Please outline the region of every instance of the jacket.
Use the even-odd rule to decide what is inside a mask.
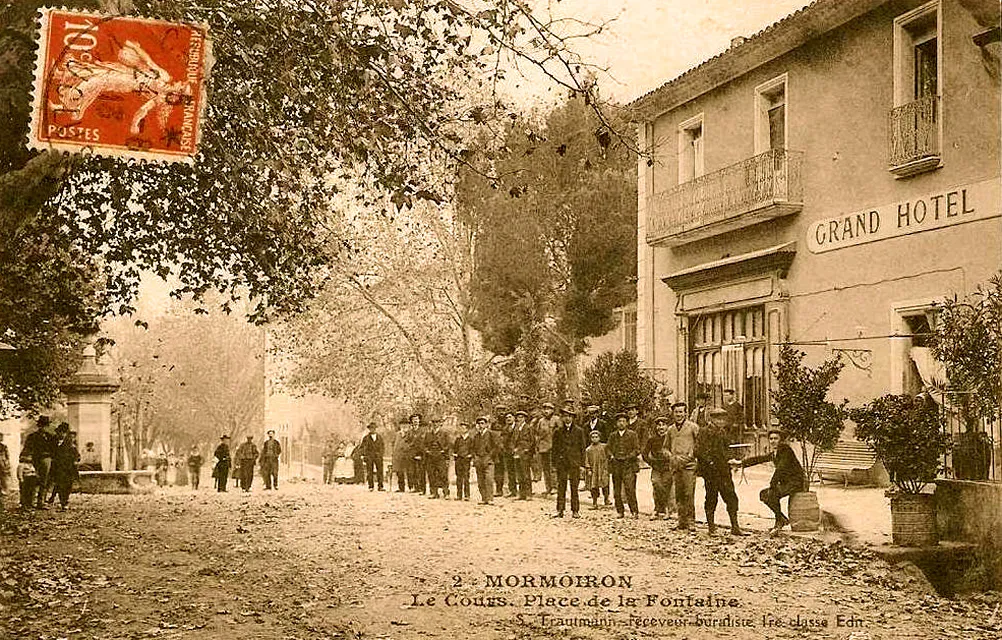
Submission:
[[[475,464],[482,465],[493,463],[495,458],[499,453],[499,449],[498,436],[497,432],[490,429],[482,431],[478,431],[473,435],[472,452]]]
[[[670,445],[667,433],[663,436],[656,433],[648,438],[643,448],[642,457],[654,470],[661,471],[668,471],[670,464]]]
[[[268,439],[263,443],[260,455],[261,459],[277,459],[281,453],[281,447],[277,439]]]
[[[364,459],[375,460],[383,458],[385,449],[385,444],[382,436],[376,433],[374,439],[370,432],[363,437],[359,444],[361,451],[361,455]]]
[[[747,467],[771,461],[775,463],[775,471],[770,482],[770,487],[776,488],[783,487],[792,490],[798,488],[802,489],[805,485],[805,476],[803,468],[792,448],[786,443],[781,443],[775,452],[747,458],[742,461],[742,467]]]
[[[579,427],[573,425],[569,428],[562,426],[553,433],[553,446],[551,452],[551,463],[554,468],[565,470],[583,467],[586,442],[584,431]]]

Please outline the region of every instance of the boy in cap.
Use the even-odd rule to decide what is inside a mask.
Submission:
[[[459,424],[461,433],[456,438],[453,444],[453,451],[456,481],[456,500],[470,500],[470,469],[473,456],[473,439],[470,434],[470,424],[464,421]]]
[[[608,455],[606,449],[607,445],[601,442],[601,433],[596,430],[589,433],[590,443],[585,452],[585,486],[589,491],[592,501],[591,509],[595,510],[599,509],[598,500],[600,493],[604,493],[607,500],[609,489],[609,474]]]
[[[616,416],[616,428],[608,435],[607,449],[610,460],[609,466],[612,478],[615,505],[619,518],[625,518],[625,510],[624,501],[628,505],[633,519],[638,518],[639,514],[636,491],[636,477],[639,470],[638,458],[640,450],[636,433],[628,428],[628,418],[625,413],[621,413]]]
[[[657,520],[665,518],[670,506],[673,502],[671,494],[672,488],[672,477],[670,463],[670,446],[668,438],[668,418],[660,415],[655,421],[654,433],[648,438],[643,448],[643,458],[651,468],[651,479],[654,503],[654,513],[650,519]]]
[[[491,504],[494,493],[494,477],[495,459],[499,448],[495,432],[489,428],[489,417],[480,415],[476,420],[476,431],[473,437],[472,450],[472,463],[476,470],[478,487],[481,499],[480,504]]]

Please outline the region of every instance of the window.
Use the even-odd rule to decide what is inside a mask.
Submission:
[[[637,349],[637,310],[635,309],[626,309],[622,312],[623,322],[623,349],[631,352],[636,353]]]
[[[894,24],[894,106],[899,107],[920,99],[939,96],[939,1],[922,6],[895,19]]]
[[[781,150],[786,148],[787,142],[787,75],[782,75],[755,88],[755,151],[756,155],[772,150]]]
[[[690,379],[694,381],[689,402],[694,402],[696,393],[709,394],[711,406],[721,406],[724,388],[734,388],[738,400],[744,407],[746,429],[767,426],[768,383],[769,373],[766,361],[767,345],[764,306],[749,307],[699,315],[690,319],[689,340],[689,359]]]
[[[893,108],[890,117],[890,150],[889,165],[892,172],[901,177],[940,167],[941,131],[941,64],[939,1],[926,4],[895,19],[894,32]]]
[[[703,128],[703,114],[699,115],[689,119],[679,125],[679,184],[686,182],[704,174],[704,160],[703,143],[704,139]]]

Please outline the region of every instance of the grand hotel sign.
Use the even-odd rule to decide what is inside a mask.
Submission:
[[[929,194],[923,196],[817,221],[810,224],[807,231],[807,243],[811,253],[819,253],[910,234],[934,230],[974,221],[1002,217],[1002,199],[1000,195],[1000,182],[998,177]]]

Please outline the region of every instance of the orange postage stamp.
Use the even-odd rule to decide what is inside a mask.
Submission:
[[[34,83],[33,109],[28,144],[33,148],[155,160],[191,162],[198,149],[201,120],[205,104],[205,86],[210,50],[207,27],[126,16],[111,16],[43,7]]]

